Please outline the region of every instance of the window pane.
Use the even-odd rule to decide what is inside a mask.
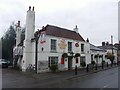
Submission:
[[[80,62],[85,62],[85,56],[81,57],[80,58]]]
[[[68,42],[68,51],[72,51],[72,42]]]
[[[55,51],[56,49],[56,40],[51,39],[51,50]]]
[[[81,52],[84,52],[84,44],[81,44]]]
[[[49,63],[48,61],[49,65],[50,66],[56,64],[58,64],[58,57],[49,57]]]

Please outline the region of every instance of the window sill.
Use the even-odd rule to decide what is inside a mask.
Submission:
[[[50,53],[57,53],[57,51],[50,51]]]
[[[82,50],[81,54],[85,54],[84,50],[83,52]]]

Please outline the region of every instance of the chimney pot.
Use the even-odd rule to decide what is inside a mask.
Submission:
[[[77,25],[75,27],[77,30]]]
[[[34,5],[33,7],[33,12],[34,10]]]
[[[89,42],[89,41],[88,37],[86,41]]]
[[[75,32],[78,33],[78,29],[77,24],[74,29]]]
[[[31,10],[31,6],[29,6],[29,10]]]
[[[20,25],[20,21],[18,21],[18,28]]]
[[[106,42],[106,45],[109,45],[109,42]]]
[[[102,42],[102,46],[105,46],[105,42]]]

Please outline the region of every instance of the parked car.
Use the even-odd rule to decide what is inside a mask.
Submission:
[[[9,63],[4,59],[0,59],[0,66],[3,68],[8,68]]]

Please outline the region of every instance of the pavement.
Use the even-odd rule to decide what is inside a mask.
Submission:
[[[86,68],[82,68],[77,70],[77,75],[75,75],[75,70],[69,70],[52,73],[52,72],[43,73],[39,73],[37,74],[29,72],[28,72],[24,74],[29,74],[30,75],[34,78],[36,79],[40,79],[40,80],[44,78],[46,79],[50,78],[54,79],[53,78],[68,79],[74,78],[78,77],[88,75],[90,74],[99,72],[105,70],[111,69],[117,67],[117,65],[113,65],[112,68],[110,64],[107,68],[107,66],[104,66],[103,70],[102,67],[98,67],[96,71],[94,67],[94,70],[89,70],[89,72],[87,72]]]

